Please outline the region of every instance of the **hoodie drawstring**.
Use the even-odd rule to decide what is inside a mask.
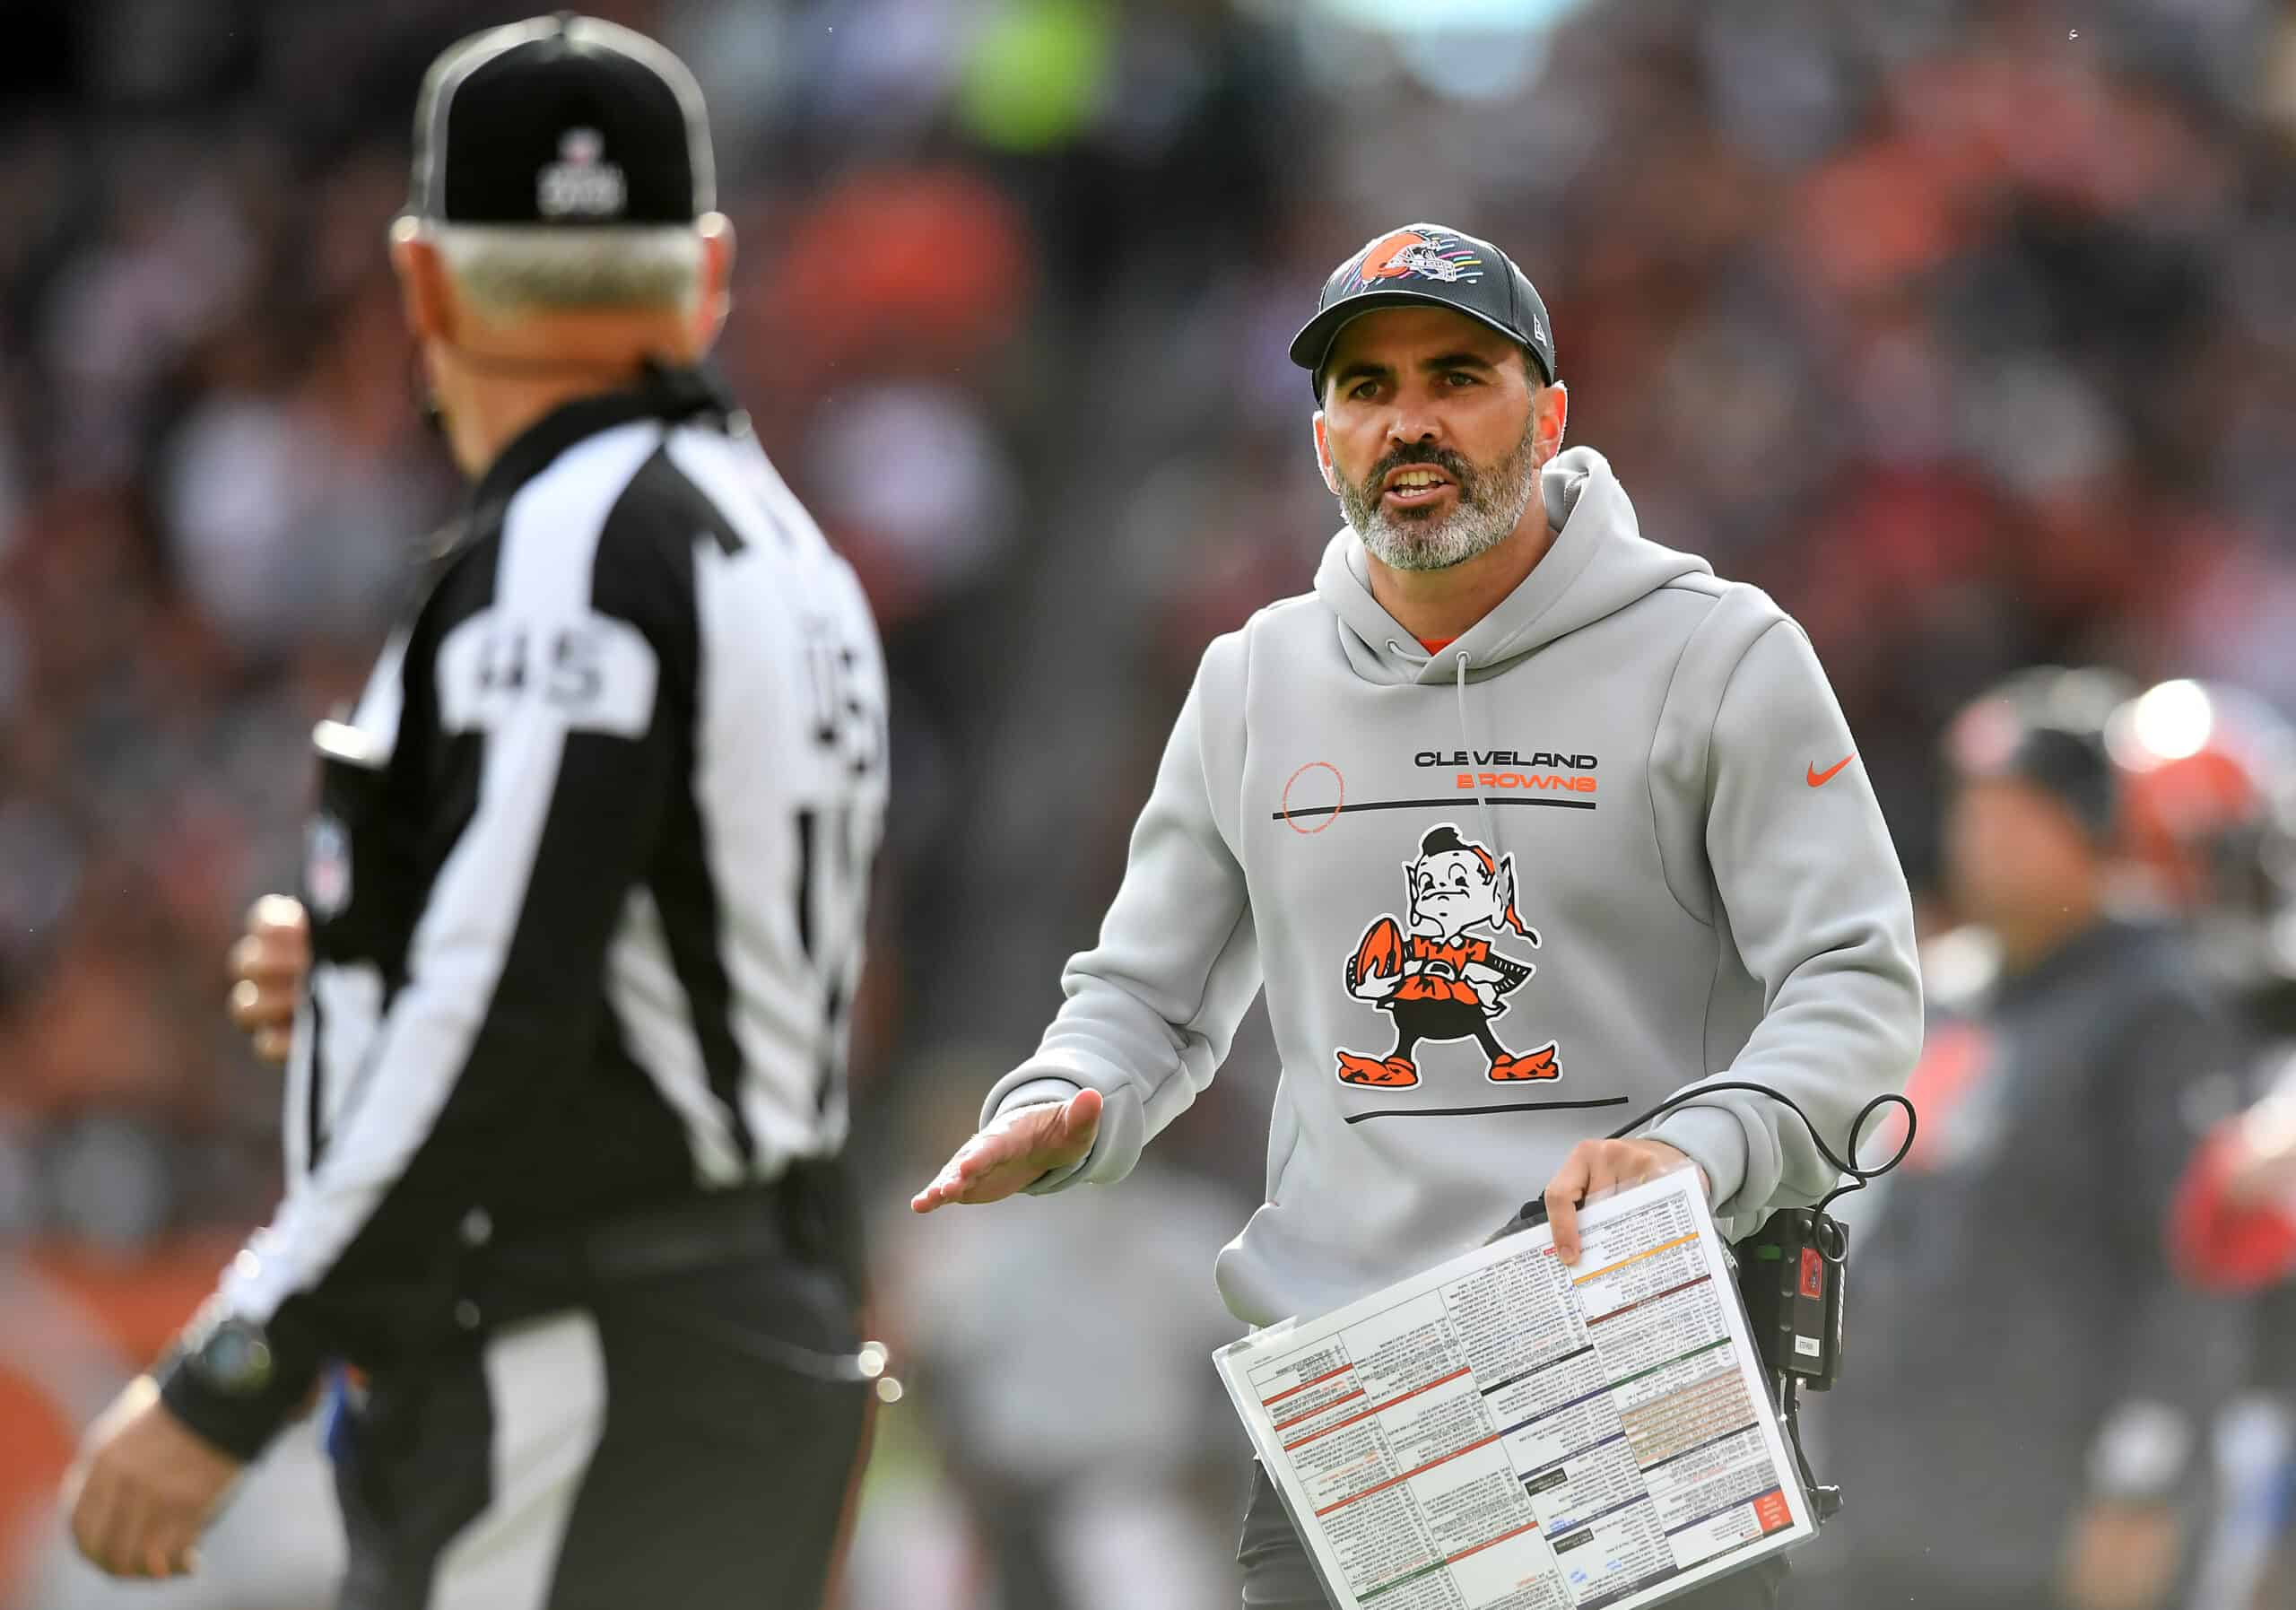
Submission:
[[[1474,751],[1467,705],[1467,676],[1470,657],[1464,650],[1455,653],[1457,705],[1462,749],[1472,761]],[[1494,814],[1488,795],[1478,787],[1475,795],[1484,841],[1495,860],[1502,856]]]
[[[1453,655],[1456,672],[1457,706],[1461,748],[1471,768],[1474,748],[1467,704],[1467,677],[1470,657],[1465,650],[1456,650]],[[1484,842],[1495,858],[1501,857],[1496,818],[1487,794],[1479,788],[1474,792]],[[1407,661],[1414,661],[1422,666],[1431,664],[1433,657],[1415,653],[1398,640],[1389,638],[1385,644],[1389,652]]]

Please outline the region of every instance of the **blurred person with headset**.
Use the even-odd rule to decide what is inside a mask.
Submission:
[[[301,901],[259,907],[233,1005],[267,1054],[287,1051],[287,1197],[167,1357],[98,1421],[66,1490],[79,1547],[117,1576],[177,1576],[234,1480],[306,1404],[330,1361],[355,1366],[329,1417],[353,1610],[817,1604],[824,1589],[863,1441],[874,1350],[857,1343],[858,1278],[838,1158],[848,1127],[842,1067],[886,781],[882,655],[862,593],[700,362],[724,321],[730,249],[699,91],[682,62],[630,30],[565,13],[474,34],[431,65],[417,109],[411,204],[392,231],[392,255],[443,432],[474,492],[353,711],[317,728],[320,807],[309,833]]]
[[[1967,926],[1926,946],[1924,967],[1934,1018],[1909,1091],[1921,1116],[1912,1153],[1853,1243],[1856,1376],[1831,1397],[1825,1443],[1852,1501],[1811,1561],[1811,1603],[1932,1605],[1966,1610],[2161,1610],[2177,1601],[2206,1482],[2202,1438],[2239,1369],[2242,1317],[2178,1280],[2161,1227],[2173,1183],[2198,1136],[2196,1096],[2238,1063],[2241,1040],[2231,1012],[2179,927],[2117,911],[2124,801],[2106,742],[2109,721],[2129,688],[2112,672],[2044,667],[2020,674],[1968,705],[1947,728],[1946,891]]]
[[[2296,728],[2256,693],[2218,683],[2176,679],[2148,689],[2118,711],[2107,733],[2126,804],[2127,845],[2148,896],[2187,924],[2205,965],[2231,991],[2254,1040],[2241,1077],[2210,1093],[2202,1116],[2213,1120],[2178,1189],[2170,1233],[2179,1267],[2205,1289],[2248,1298],[2256,1331],[2245,1390],[2217,1427],[2221,1510],[2192,1597],[2193,1610],[2242,1610],[2286,1604],[2296,1590]]]
[[[1316,461],[1344,515],[1308,596],[1273,605],[1210,647],[1175,727],[1098,946],[1068,963],[1065,1004],[1033,1055],[988,1092],[977,1133],[912,1202],[918,1212],[1118,1180],[1215,1073],[1263,980],[1282,1060],[1265,1203],[1217,1262],[1230,1310],[1253,1325],[1327,1310],[1483,1240],[1542,1184],[1560,1256],[1578,1258],[1578,1205],[1594,1193],[1695,1164],[1726,1228],[1752,1231],[1774,1206],[1814,1203],[1838,1177],[1793,1110],[1762,1095],[1700,1087],[1720,1075],[1788,1090],[1839,1154],[1862,1102],[1902,1083],[1922,1027],[1909,896],[1869,779],[1808,639],[1766,596],[1643,537],[1619,478],[1598,452],[1561,448],[1567,408],[1545,309],[1522,270],[1492,243],[1424,222],[1382,234],[1336,268],[1290,352],[1312,380]],[[1312,1607],[1327,1601],[1265,1472],[1249,1498],[1240,1553],[1247,1606]],[[1683,1605],[1771,1605],[1783,1566],[1774,1558],[1700,1587]],[[1618,1121],[1677,1094],[1687,1099],[1638,1136],[1605,1138]]]

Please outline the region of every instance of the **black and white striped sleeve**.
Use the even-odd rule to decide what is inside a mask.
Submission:
[[[691,586],[631,513],[590,478],[556,473],[530,483],[507,512],[491,570],[476,552],[433,599],[431,739],[440,758],[423,792],[435,843],[450,843],[413,924],[404,979],[324,1156],[227,1270],[218,1297],[224,1310],[264,1326],[274,1360],[273,1386],[254,1398],[221,1397],[179,1367],[163,1381],[166,1400],[194,1430],[241,1458],[257,1452],[301,1399],[323,1359],[387,1352],[391,1316],[436,1296],[436,1273],[504,1135],[549,1101],[548,1082],[582,1066],[602,1025],[604,961],[628,889],[641,877],[673,796],[675,709],[690,690],[693,624]]]

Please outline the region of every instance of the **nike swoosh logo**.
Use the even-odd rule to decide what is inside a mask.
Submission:
[[[1807,768],[1806,779],[1809,786],[1814,788],[1824,785],[1848,765],[1856,757],[1854,753],[1822,773],[1812,765]]]

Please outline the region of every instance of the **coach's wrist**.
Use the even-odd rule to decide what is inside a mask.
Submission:
[[[1075,1081],[1055,1076],[1039,1076],[1015,1086],[1003,1093],[992,1110],[984,1115],[982,1127],[987,1129],[1022,1109],[1036,1106],[1065,1104],[1081,1091],[1083,1085]]]
[[[1009,1089],[998,1099],[992,1111],[984,1115],[984,1131],[1022,1110],[1035,1107],[1065,1105],[1085,1087],[1074,1081],[1057,1076],[1048,1075],[1033,1078]],[[1023,1194],[1049,1195],[1070,1182],[1090,1164],[1093,1153],[1089,1150],[1084,1156],[1064,1167],[1048,1171],[1022,1188]]]
[[[1662,1143],[1683,1153],[1703,1171],[1709,1205],[1720,1214],[1724,1204],[1738,1194],[1744,1185],[1748,1162],[1748,1142],[1737,1117],[1724,1107],[1683,1106],[1665,1116],[1642,1136]]]

